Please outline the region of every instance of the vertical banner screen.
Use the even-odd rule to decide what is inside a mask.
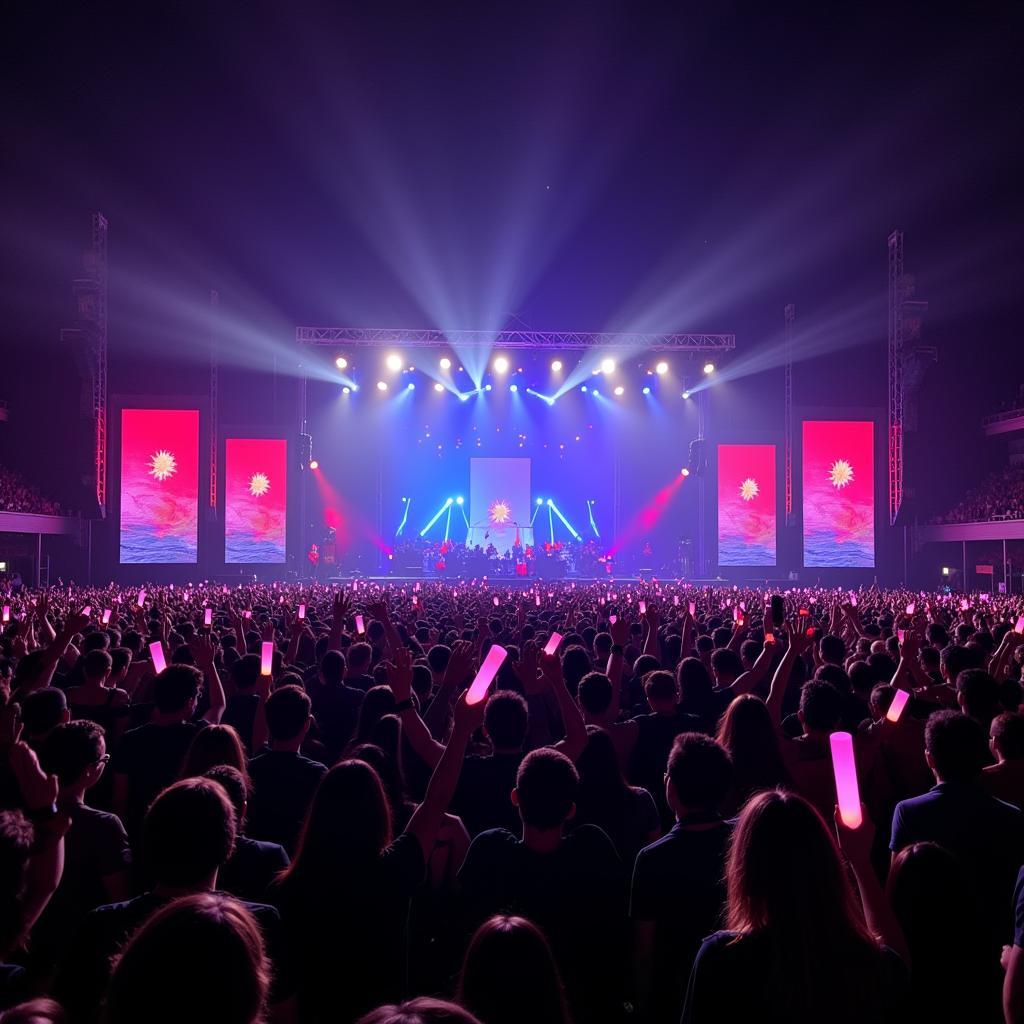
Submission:
[[[875,507],[874,464],[874,424],[870,421],[804,421],[803,426],[803,505],[804,565],[810,567],[874,567],[874,517]]]
[[[122,409],[121,421],[120,563],[197,563],[198,555],[199,414],[198,410]]]
[[[718,561],[719,565],[756,566],[774,566],[777,560],[776,449],[774,445],[736,444],[718,445]]]
[[[228,438],[225,447],[225,563],[284,563],[286,558],[287,482],[287,441],[282,439],[250,439]]]
[[[486,548],[492,544],[501,553],[512,549],[517,537],[523,546],[533,545],[533,531],[530,525],[532,511],[531,502],[531,460],[527,458],[472,458],[470,462],[470,488],[468,545]]]

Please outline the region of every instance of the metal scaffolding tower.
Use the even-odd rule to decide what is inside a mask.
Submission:
[[[904,378],[904,334],[903,307],[905,292],[903,233],[895,229],[888,238],[888,488],[890,526],[895,526],[902,505],[904,492],[904,457],[905,401]]]
[[[785,353],[784,376],[784,480],[785,502],[785,521],[787,526],[792,526],[794,518],[793,497],[793,465],[794,445],[793,394],[793,328],[795,317],[795,306],[791,303],[784,306],[784,335]]]
[[[210,358],[209,391],[209,517],[215,518],[217,505],[218,472],[219,416],[219,328],[220,305],[219,294],[215,289],[210,291]]]

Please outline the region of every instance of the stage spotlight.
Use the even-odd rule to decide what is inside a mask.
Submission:
[[[493,363],[493,368],[496,373],[502,374],[508,371],[510,363],[507,357],[503,356],[497,356]]]
[[[687,468],[685,467],[681,469],[681,474],[684,478],[689,476],[691,471]]]
[[[388,390],[388,385],[386,381],[381,380],[378,381],[376,386],[379,391],[384,392]]]
[[[560,360],[554,360],[551,365],[551,370],[556,373],[561,372],[563,365]]]
[[[407,390],[414,390],[415,388],[415,383],[411,382],[407,384]]]
[[[510,392],[514,393],[518,393],[518,388],[517,384],[513,383],[509,387]]]
[[[459,393],[458,396],[459,400],[463,402],[468,401],[469,394],[464,393]]]
[[[684,391],[682,394],[682,398],[685,400],[689,400],[692,394],[688,391]]]
[[[715,370],[715,365],[711,362],[706,362],[703,367],[703,371],[705,375],[711,375]]]
[[[489,383],[484,386],[483,390],[488,392],[492,390],[492,385]]]
[[[651,394],[651,389],[649,386],[645,386],[642,390],[642,394],[646,396]]]
[[[395,352],[387,356],[386,363],[387,368],[393,372],[397,372],[401,370],[403,366],[403,361],[401,356]]]
[[[582,391],[580,392],[586,393],[588,392],[588,388],[586,385],[582,385],[580,390]]]
[[[551,500],[550,498],[546,500],[546,504],[549,506],[551,506],[553,504],[552,499]]]
[[[614,394],[617,396],[622,396],[625,390],[623,386],[619,385],[614,390]]]
[[[664,361],[657,362],[655,369],[658,375],[663,375],[668,372],[668,363]]]
[[[445,389],[443,384],[437,381],[434,385],[434,390],[437,392],[443,392]]]
[[[462,496],[458,496],[455,500],[457,505],[461,506],[464,502],[464,498]]]
[[[344,386],[342,390],[343,394],[347,395],[351,393],[351,391],[350,387],[346,386]]]
[[[601,397],[600,396],[600,391],[596,388],[592,388],[591,393],[595,396]]]
[[[344,370],[348,367],[348,363],[345,357],[340,356],[336,358],[335,363],[336,367],[340,370]]]
[[[314,460],[310,461],[309,466],[310,470],[316,470],[320,467],[318,461],[314,459]]]
[[[451,367],[451,360],[447,357],[443,357],[440,361],[440,368],[444,371],[448,371]]]
[[[539,496],[536,500],[536,505],[540,506],[543,505],[543,499]]]
[[[601,372],[607,375],[615,372],[616,368],[616,364],[614,360],[610,358],[604,358],[600,365]]]

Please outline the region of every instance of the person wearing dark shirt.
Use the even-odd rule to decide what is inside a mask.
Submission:
[[[326,652],[320,662],[319,675],[319,686],[314,690],[313,710],[318,730],[332,764],[340,755],[354,735],[366,689],[349,686],[345,680],[346,658],[340,651],[331,650]]]
[[[312,723],[309,696],[297,686],[285,686],[271,694],[262,706],[266,731],[269,737],[269,748],[251,759],[248,766],[252,789],[248,810],[248,831],[252,838],[280,844],[290,855],[294,852],[302,825],[317,786],[327,770],[326,766],[303,756],[299,751]]]
[[[471,928],[497,913],[519,914],[538,925],[549,938],[563,976],[575,1020],[581,1022],[606,1018],[622,1000],[625,918],[622,905],[623,867],[609,838],[597,826],[585,825],[565,835],[565,826],[574,813],[579,777],[569,757],[546,747],[533,751],[522,760],[512,797],[521,817],[521,836],[500,828],[485,832],[475,838],[458,877],[466,895]]]
[[[1006,1024],[1022,1024],[1024,1020],[1024,866],[1018,873],[1013,898],[1013,911],[1014,915],[1012,944],[1003,951],[1002,963],[1005,969],[1005,976],[1003,986],[1002,1001]]]
[[[252,753],[253,728],[258,700],[256,687],[260,677],[261,663],[260,655],[255,654],[246,654],[231,665],[230,672],[230,680],[233,691],[227,701],[221,722],[233,726],[238,733],[247,752]]]
[[[188,749],[197,732],[207,725],[219,723],[225,704],[225,699],[214,662],[214,648],[210,639],[198,638],[193,642],[192,649],[198,667],[182,664],[171,665],[157,675],[154,687],[155,710],[151,721],[125,733],[112,761],[114,776],[114,809],[135,841],[138,836],[147,807],[155,796],[178,778]],[[208,690],[208,709],[200,721],[193,721],[204,682]]]
[[[347,670],[345,674],[345,682],[347,686],[365,692],[375,685],[375,681],[370,671],[373,655],[373,647],[367,643],[359,642],[351,645],[347,652]]]
[[[953,710],[933,713],[927,723],[925,733],[925,757],[937,783],[927,794],[899,802],[893,814],[890,848],[894,857],[909,844],[928,840],[938,844],[957,857],[973,883],[979,902],[986,912],[986,925],[990,942],[997,951],[1009,931],[1010,900],[1018,869],[1024,861],[1024,812],[986,793],[980,780],[988,755],[983,727],[974,719]]]
[[[133,899],[98,907],[86,916],[75,938],[68,947],[57,978],[56,993],[60,1002],[68,1009],[75,1024],[96,1020],[114,957],[128,939],[155,911],[180,897],[216,891],[219,871],[233,853],[237,830],[235,814],[227,794],[219,784],[209,779],[188,779],[172,784],[157,797],[145,818],[143,829],[143,856],[148,873],[156,880],[152,889]],[[243,903],[259,924],[274,971],[274,986],[270,998],[271,1004],[287,1004],[291,996],[291,982],[277,909],[263,904]]]
[[[703,938],[718,928],[725,891],[723,883],[725,856],[733,825],[721,817],[720,808],[732,785],[732,765],[728,753],[715,741],[702,733],[684,733],[676,737],[668,761],[665,787],[667,800],[677,822],[667,835],[639,852],[634,863],[629,912],[634,924],[634,956],[636,981],[642,1014],[650,1021],[679,1021],[689,974]]]

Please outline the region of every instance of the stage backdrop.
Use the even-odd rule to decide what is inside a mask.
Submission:
[[[505,552],[513,546],[518,532],[521,543],[525,546],[533,544],[533,532],[530,526],[531,508],[531,458],[472,458],[470,462],[469,545],[486,547],[492,543],[499,552]],[[453,520],[458,513],[453,509]]]
[[[262,439],[228,438],[225,443],[225,563],[284,563],[286,559],[287,470],[287,441],[282,439]]]
[[[121,425],[120,563],[197,563],[198,552],[199,411],[194,409],[122,409]]]
[[[777,516],[776,503],[776,450],[774,445],[758,444],[719,444],[718,450],[718,565],[755,566],[774,566],[777,560],[776,549]]]
[[[803,421],[803,509],[804,565],[810,567],[854,567],[871,568],[875,565],[874,542],[874,424],[870,421]]]

